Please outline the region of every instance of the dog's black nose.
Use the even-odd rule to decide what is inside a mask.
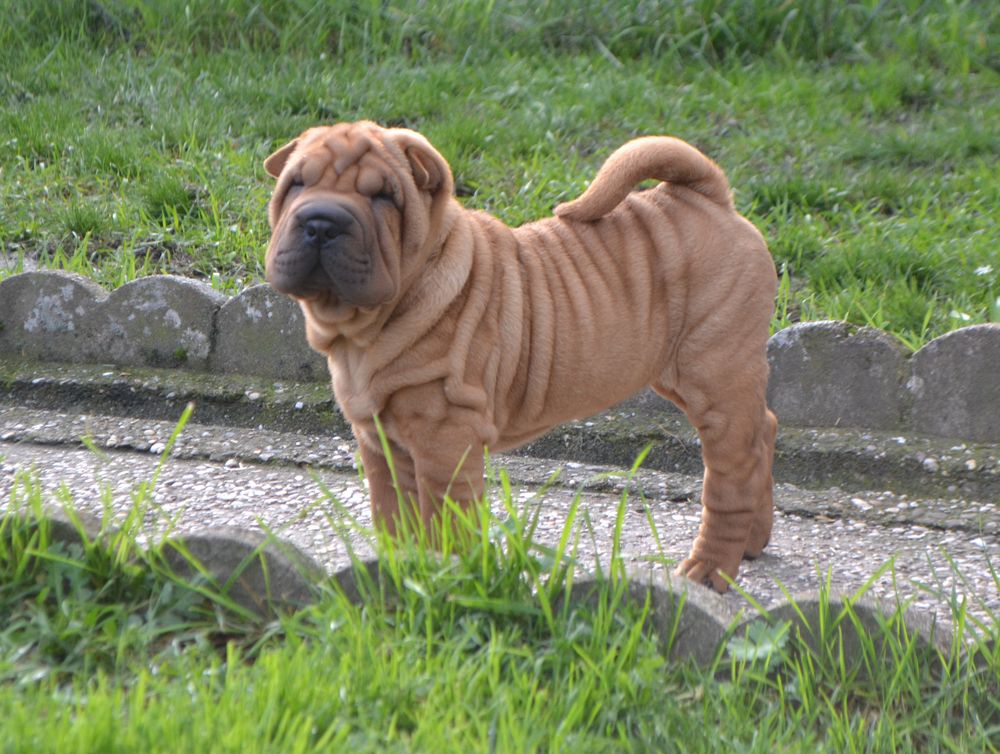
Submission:
[[[328,217],[323,217],[317,216],[306,219],[302,225],[303,233],[305,240],[314,243],[321,243],[337,236],[341,231],[341,225]]]

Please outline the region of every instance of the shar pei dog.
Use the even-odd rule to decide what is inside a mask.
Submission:
[[[335,396],[358,441],[375,520],[394,534],[403,515],[429,526],[438,517],[445,496],[465,509],[484,495],[484,449],[499,451],[519,446],[562,422],[594,414],[649,386],[681,408],[700,435],[704,466],[702,523],[689,555],[677,572],[723,592],[744,557],[757,557],[768,542],[772,525],[772,457],[777,421],[766,405],[766,346],[777,280],[774,265],[760,232],[734,210],[727,178],[715,163],[681,139],[659,136],[636,138],[612,153],[582,196],[555,208],[554,217],[511,228],[485,212],[467,210],[456,199],[450,166],[427,140],[417,132],[363,121],[309,129],[271,155],[263,166],[276,180],[268,211],[272,234],[266,254],[266,277],[271,286],[300,303],[310,346],[327,357]],[[654,188],[633,191],[644,178],[661,181]]]

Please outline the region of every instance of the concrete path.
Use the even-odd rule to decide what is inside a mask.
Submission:
[[[761,559],[743,564],[738,587],[766,607],[784,601],[783,589],[795,596],[830,580],[837,592],[853,593],[877,574],[869,594],[893,601],[898,595],[916,612],[949,620],[953,601],[967,601],[972,616],[1000,615],[1000,506],[996,500],[905,495],[883,490],[809,490],[780,482],[776,489],[777,516],[772,542]],[[347,539],[360,556],[372,553],[363,529],[371,524],[364,487],[353,466],[353,444],[345,437],[192,424],[187,426],[159,474],[147,520],[147,536],[160,536],[170,521],[182,533],[222,524],[252,529],[263,526],[294,542],[331,570],[348,563]],[[512,480],[517,501],[531,511],[540,505],[537,541],[553,545],[558,539],[577,495],[581,498],[575,531],[578,557],[585,569],[608,559],[622,493],[627,487],[621,551],[632,566],[667,570],[686,553],[698,527],[700,479],[692,475],[643,470],[629,487],[620,469],[507,455],[493,460]],[[0,403],[0,508],[19,504],[27,484],[39,484],[47,501],[72,500],[79,508],[120,517],[129,509],[141,485],[152,480],[174,426],[172,422],[32,409]],[[732,613],[746,606],[745,598],[733,590],[721,600]],[[558,470],[558,481],[541,492],[542,485]],[[492,497],[498,517],[503,515],[495,489]]]

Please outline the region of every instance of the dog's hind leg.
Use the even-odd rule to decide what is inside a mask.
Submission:
[[[679,381],[674,390],[656,386],[658,392],[677,403],[700,434],[705,471],[702,497],[703,509],[700,529],[689,556],[678,568],[678,572],[696,581],[708,584],[718,591],[725,591],[728,585],[720,572],[733,580],[743,557],[758,557],[770,539],[773,516],[772,463],[777,421],[765,404],[767,365],[762,351],[750,364],[745,361],[735,368],[729,359],[708,357],[708,362],[699,362],[697,370]]]

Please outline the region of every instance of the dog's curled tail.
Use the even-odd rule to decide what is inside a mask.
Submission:
[[[679,139],[665,136],[649,136],[635,139],[625,144],[609,156],[586,191],[577,199],[558,205],[553,212],[559,217],[582,221],[593,221],[607,214],[624,199],[638,182],[651,178],[677,185],[683,185],[702,194],[723,207],[733,208],[729,184],[721,168],[696,148]]]

